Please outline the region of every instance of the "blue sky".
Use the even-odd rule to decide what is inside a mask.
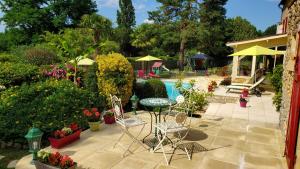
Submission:
[[[280,0],[229,0],[226,6],[227,12],[227,17],[231,17],[240,16],[248,20],[259,29],[264,30],[269,26],[276,23],[280,21],[281,10],[279,9],[278,4]],[[136,10],[136,17],[137,25],[147,21],[148,16],[147,12],[155,9],[159,4],[154,0],[133,0],[133,3]],[[118,8],[118,0],[96,0],[98,7],[98,13],[107,17],[111,19],[115,24],[116,12]],[[0,31],[4,31],[4,25],[0,23]],[[0,17],[3,15],[0,11]]]

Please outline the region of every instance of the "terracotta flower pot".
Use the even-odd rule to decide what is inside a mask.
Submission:
[[[105,115],[104,118],[105,124],[111,124],[115,123],[115,117],[113,116],[109,116]]]
[[[90,126],[90,130],[93,131],[98,131],[100,128],[100,121],[96,122],[88,122],[89,126]]]
[[[247,102],[243,101],[240,101],[240,107],[246,107],[247,106]]]
[[[51,147],[59,149],[58,148],[64,147],[64,146],[69,144],[81,138],[80,137],[81,130],[79,130],[75,132],[74,133],[63,138],[58,139],[50,137],[47,139],[50,141]]]

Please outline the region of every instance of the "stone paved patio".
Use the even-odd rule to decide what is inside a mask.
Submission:
[[[201,119],[197,118],[192,119],[192,129],[185,142],[194,145],[192,160],[188,160],[184,152],[179,149],[173,154],[170,166],[166,166],[162,153],[151,153],[138,145],[133,146],[134,154],[129,155],[122,159],[122,154],[123,150],[119,147],[113,148],[113,145],[121,133],[119,128],[115,125],[103,125],[101,130],[97,132],[93,132],[87,131],[83,132],[80,140],[64,148],[59,150],[63,154],[68,154],[79,163],[79,169],[106,169],[110,168],[117,169],[212,169],[286,169],[286,164],[283,155],[284,142],[278,127],[277,115],[271,103],[271,96],[264,96],[261,98],[250,98],[250,105],[252,106],[245,109],[239,108],[238,103],[229,103],[225,104],[215,103],[211,103],[208,108],[207,112]],[[26,156],[18,162],[16,169],[30,169],[35,167],[28,164],[32,156]],[[148,113],[140,111],[138,116],[147,121],[151,120]],[[125,138],[120,142],[124,145],[130,144],[130,138]],[[149,125],[147,125],[140,139],[149,132]],[[168,151],[168,156],[171,157],[172,151]],[[133,134],[139,130],[132,130]]]

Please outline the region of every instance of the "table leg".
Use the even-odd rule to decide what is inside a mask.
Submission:
[[[149,113],[151,118],[150,119],[150,133],[143,138],[143,143],[144,143],[146,138],[152,134],[152,130],[153,126],[152,121],[152,115],[150,111],[147,112]]]

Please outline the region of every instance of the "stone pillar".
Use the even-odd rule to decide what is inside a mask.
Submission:
[[[234,79],[238,76],[239,59],[239,56],[233,56],[233,60],[232,71],[232,76],[231,74],[233,80]]]

